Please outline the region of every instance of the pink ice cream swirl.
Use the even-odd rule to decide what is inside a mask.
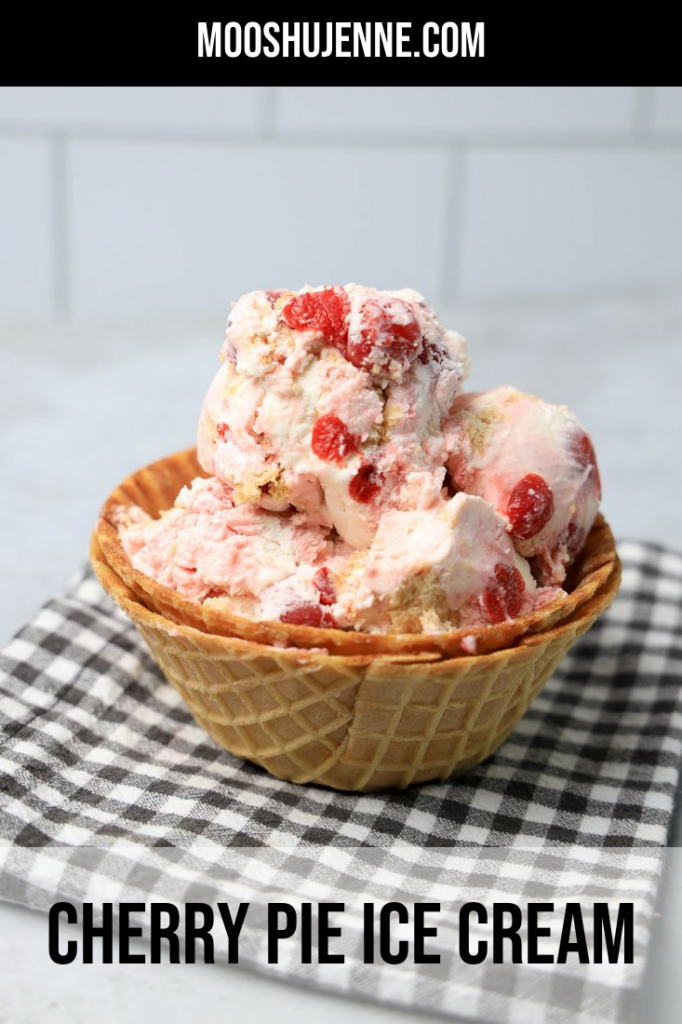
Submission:
[[[383,510],[434,506],[439,502],[445,479],[447,452],[441,427],[468,371],[465,343],[459,335],[444,330],[422,296],[409,289],[391,292],[350,285],[293,292],[251,292],[237,301],[229,317],[222,365],[208,392],[199,421],[198,450],[202,467],[234,489],[235,499],[278,511],[293,506],[321,525],[333,526],[350,546],[359,550],[370,544]]]
[[[453,452],[447,464],[451,479],[459,489],[486,499],[505,520],[516,550],[530,560],[535,575],[541,583],[561,584],[572,561],[582,547],[595,519],[601,494],[600,476],[591,439],[568,407],[551,404],[507,386],[487,392],[463,394],[454,401],[451,419],[446,426]]]

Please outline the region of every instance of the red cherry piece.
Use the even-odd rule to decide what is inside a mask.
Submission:
[[[333,605],[336,600],[336,589],[329,569],[325,566],[318,569],[313,578],[313,584],[318,591],[320,604],[325,605]]]
[[[481,598],[482,607],[489,621],[496,624],[502,622],[508,617],[514,617],[519,614],[523,605],[523,594],[525,590],[525,583],[521,574],[517,568],[499,562],[495,567],[495,582],[488,585]]]
[[[525,590],[525,583],[522,575],[517,568],[499,562],[495,567],[495,578],[504,594],[506,606],[509,615],[514,617],[520,613],[523,603],[523,594]]]
[[[318,627],[322,624],[323,616],[323,611],[319,604],[315,604],[311,602],[297,605],[289,609],[280,616],[281,621],[288,624],[301,625],[306,625]]]
[[[537,535],[548,523],[554,513],[554,498],[552,490],[543,478],[537,474],[529,473],[518,482],[511,493],[507,507],[507,513],[511,526],[511,532],[514,537],[520,539],[529,539]]]
[[[497,624],[505,620],[507,616],[504,598],[498,586],[487,587],[483,593],[481,601],[485,614],[491,623]]]
[[[229,432],[229,425],[223,422],[217,425],[217,433],[221,440],[225,441]]]
[[[350,307],[348,296],[345,290],[337,285],[320,291],[303,293],[292,298],[282,309],[282,319],[294,330],[311,330],[321,333],[327,342],[344,350],[348,332],[348,318]]]
[[[349,430],[342,420],[332,414],[326,414],[317,419],[313,427],[311,445],[313,453],[323,460],[342,463],[348,455],[354,453],[357,449],[357,439]]]
[[[336,621],[331,613],[324,611],[320,605],[309,602],[307,603],[302,603],[291,608],[280,616],[281,621],[288,624],[313,626],[315,627],[336,628]]]
[[[348,361],[357,368],[369,368],[372,364],[370,356],[373,348],[371,340],[359,335],[359,337],[348,343],[345,354]]]
[[[601,499],[601,482],[594,447],[589,435],[584,431],[580,430],[572,435],[569,442],[569,448],[571,453],[580,466],[585,467],[591,467],[594,471],[599,496]]]
[[[370,368],[376,363],[380,365],[391,360],[407,363],[417,354],[420,338],[420,330],[412,308],[408,303],[396,298],[389,297],[385,304],[373,298],[364,303],[360,313],[361,327],[348,337],[346,357],[355,366],[361,368]]]
[[[442,365],[443,361],[443,350],[437,345],[430,341],[424,343],[422,350],[419,355],[419,360],[422,364],[427,365],[431,364]]]
[[[369,503],[381,488],[381,478],[374,465],[370,463],[364,463],[349,483],[349,493],[351,498],[359,503]]]
[[[571,436],[570,441],[570,448],[572,453],[581,466],[596,466],[596,457],[593,445],[591,440],[585,431],[578,431]]]

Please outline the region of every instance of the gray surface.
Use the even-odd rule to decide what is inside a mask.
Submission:
[[[143,463],[191,443],[201,400],[215,365],[224,326],[220,322],[204,325],[104,326],[0,332],[0,455],[3,479],[0,539],[4,583],[0,605],[0,642],[10,635],[43,600],[61,588],[69,574],[86,556],[88,535],[102,500],[119,479]],[[468,335],[474,367],[471,384],[480,388],[508,382],[573,406],[592,434],[601,463],[605,495],[604,510],[618,535],[659,541],[679,549],[678,532],[682,503],[679,446],[682,435],[682,297],[669,294],[516,306],[463,307],[443,313],[444,321]],[[121,1008],[158,1009],[169,1022],[185,1016],[199,985],[207,1007],[242,1007],[304,1021],[323,1014],[330,1023],[350,1013],[375,1022],[403,1015],[282,986],[223,968],[176,968],[168,979],[161,968],[141,994],[135,966],[79,971],[76,996],[68,969],[52,967],[45,954],[45,920],[17,908],[0,907],[0,963],[18,965],[2,1019],[12,1024],[37,1019],[66,1020],[65,997],[79,1009],[68,1015],[70,1022],[102,1015],[102,991]],[[676,860],[666,870],[647,978],[638,998],[639,1018],[663,1024],[676,1020],[682,992],[679,964],[682,939],[682,867]],[[682,847],[680,802],[672,842]],[[41,992],[30,981],[40,976]]]

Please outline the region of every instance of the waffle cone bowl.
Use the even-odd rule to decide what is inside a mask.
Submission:
[[[620,565],[610,528],[600,515],[568,580],[569,596],[529,615],[499,625],[434,634],[379,635],[278,623],[257,623],[226,611],[219,601],[193,602],[134,569],[121,546],[116,526],[117,508],[135,503],[153,516],[171,506],[180,488],[201,473],[193,449],[156,462],[124,480],[105,503],[91,542],[91,562],[101,585],[136,625],[166,678],[183,697],[198,723],[225,749],[268,770],[274,776],[299,783],[311,782],[349,791],[373,791],[449,777],[487,759],[507,737],[570,647],[611,603],[620,583]],[[461,641],[475,644],[476,655],[467,654]]]

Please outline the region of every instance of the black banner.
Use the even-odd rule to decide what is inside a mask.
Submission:
[[[124,75],[140,84],[163,81],[173,84],[219,82],[234,84],[261,83],[270,71],[277,71],[283,84],[444,84],[466,82],[496,82],[502,71],[516,73],[518,83],[540,74],[560,85],[559,73],[603,73],[632,68],[631,55],[637,52],[639,70],[645,67],[649,49],[631,20],[622,17],[616,22],[606,9],[542,8],[536,11],[517,5],[468,4],[464,9],[455,4],[448,20],[426,11],[424,20],[398,21],[305,21],[234,18],[232,5],[201,6],[190,14],[120,5],[90,22],[63,14],[30,20],[25,8],[3,15],[2,50],[8,66],[33,78],[47,70],[72,83],[87,76],[92,83],[113,84]],[[658,69],[664,64],[675,34],[658,31],[654,42]],[[6,60],[18,52],[22,53],[22,62]]]

